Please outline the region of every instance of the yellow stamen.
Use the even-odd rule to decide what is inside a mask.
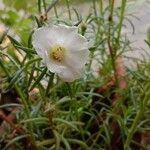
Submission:
[[[49,53],[49,57],[55,61],[60,62],[62,62],[64,60],[65,52],[65,48],[60,46],[56,46],[52,48]]]

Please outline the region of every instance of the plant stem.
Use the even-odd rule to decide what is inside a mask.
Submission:
[[[108,46],[110,54],[112,65],[114,71],[114,75],[117,87],[118,85],[118,78],[116,68],[115,62],[116,56],[115,57],[116,51],[115,53],[116,49],[114,49],[114,47],[111,41],[112,40],[111,35],[112,37],[111,32],[111,31],[113,24],[113,18],[114,4],[114,0],[109,0],[110,10],[110,14],[108,18],[109,24],[108,34],[108,38],[107,43],[108,41]]]
[[[42,11],[41,13],[41,0],[38,0],[38,11],[41,16]]]
[[[97,12],[96,5],[96,0],[91,1],[93,2],[94,15],[97,16]]]
[[[54,77],[54,73],[51,73],[50,78],[49,76],[49,81],[46,89],[45,96],[45,97],[48,96],[50,89],[52,86]]]
[[[101,17],[103,13],[103,0],[99,0],[99,6]]]
[[[71,17],[71,13],[70,9],[69,0],[66,0],[66,1],[67,8],[69,17],[70,21],[72,18]]]
[[[119,28],[118,31],[117,42],[118,40],[118,45],[120,45],[119,42],[120,37],[122,28],[122,26],[124,18],[125,10],[126,4],[126,0],[122,0],[121,8],[120,15],[120,20],[118,28]]]
[[[46,9],[47,11],[46,4],[45,0],[43,0],[43,4],[45,13],[46,15]]]
[[[57,9],[55,4],[54,7],[54,12],[57,19],[58,19],[58,14]],[[58,23],[59,23],[59,22],[58,21]]]
[[[67,90],[68,88],[68,93],[71,99],[73,98],[73,95],[71,87],[69,83],[68,82],[64,82],[66,83]]]
[[[112,18],[110,19],[111,21],[113,17],[114,5],[114,0],[109,0],[110,10],[110,16],[108,16]]]

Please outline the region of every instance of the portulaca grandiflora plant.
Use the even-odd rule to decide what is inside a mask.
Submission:
[[[142,62],[142,67],[138,64],[138,70],[125,69],[124,64],[123,51],[131,49],[130,43],[126,36],[122,36],[122,27],[127,27],[124,25],[125,11],[128,0],[45,0],[2,0],[4,4],[0,6],[5,8],[0,11],[0,20],[3,24],[3,27],[0,26],[0,150],[131,150],[148,149],[150,136],[150,121],[149,117],[150,113],[150,71],[149,67],[150,65]],[[141,0],[132,0],[131,4],[139,2],[141,4]],[[146,44],[150,45],[149,35]],[[127,15],[127,21],[131,22]]]

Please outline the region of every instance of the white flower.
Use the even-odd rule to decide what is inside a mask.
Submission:
[[[46,27],[42,27],[36,30],[33,35],[33,43],[32,41],[33,46],[38,54],[43,60],[45,64],[51,72],[55,73],[63,80],[67,82],[71,82],[82,77],[85,65],[87,61],[89,53],[88,48],[88,43],[86,39],[78,33],[77,27],[71,27],[63,25],[51,25],[53,26]]]

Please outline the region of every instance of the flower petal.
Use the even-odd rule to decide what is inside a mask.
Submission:
[[[61,71],[63,67],[64,69],[65,65],[62,63],[61,63],[54,61],[51,59],[49,59],[48,55],[47,57],[48,53],[45,58],[45,63],[49,70],[54,73],[59,73],[60,71],[60,69]]]
[[[75,69],[78,69],[83,67],[86,63],[89,55],[89,51],[87,50],[81,50],[79,51],[73,51],[68,54],[65,59],[65,63],[66,65]]]
[[[77,34],[72,34],[71,36],[65,39],[65,43],[63,44],[67,47],[65,48],[71,51],[77,51],[84,50],[88,50],[88,43],[86,38],[81,35]]]
[[[58,74],[59,77],[64,81],[68,82],[72,82],[77,79],[81,78],[83,75],[83,70],[85,69],[81,68],[77,70],[74,70],[74,69],[67,67],[65,67],[63,68],[62,69]]]
[[[78,30],[78,28],[74,26],[75,27],[71,27],[64,25],[56,25],[58,26],[54,25],[53,26],[49,26],[49,28],[55,32],[55,35],[51,35],[53,39],[55,36],[55,42],[56,40],[57,44],[64,45],[64,41],[73,34],[77,34]]]

